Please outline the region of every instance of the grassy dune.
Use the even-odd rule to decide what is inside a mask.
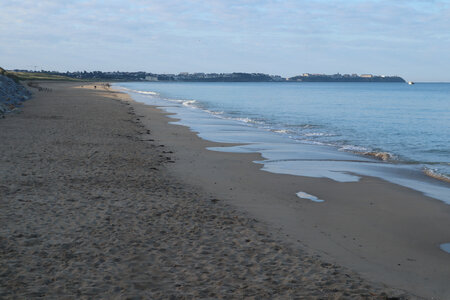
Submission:
[[[56,75],[45,73],[22,72],[17,72],[10,71],[6,72],[17,78],[20,80],[49,80],[70,81],[80,81],[80,80],[72,78],[66,76]]]
[[[18,77],[13,74],[10,73],[12,72],[7,71],[4,69],[0,67],[0,75],[3,75],[8,77],[12,79],[17,82],[20,80]]]

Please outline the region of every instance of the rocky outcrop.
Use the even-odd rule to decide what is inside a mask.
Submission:
[[[17,108],[22,102],[27,100],[30,98],[31,94],[24,86],[9,77],[5,73],[0,75],[0,117],[6,113]]]

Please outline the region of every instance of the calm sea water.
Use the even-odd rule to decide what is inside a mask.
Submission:
[[[411,180],[429,181],[419,176],[425,170],[430,173],[450,178],[450,83],[418,83],[412,86],[401,83],[239,83],[131,82],[118,85],[132,94],[136,100],[161,106],[179,115],[182,124],[189,126],[203,137],[214,141],[250,143],[247,147],[228,149],[213,149],[224,151],[253,151],[262,153],[266,160],[262,162],[266,170],[281,173],[327,177],[342,181],[352,180],[350,173],[378,176],[411,187]],[[422,188],[423,193],[442,199],[449,197],[448,184],[436,183],[435,187]],[[353,153],[386,152],[391,156],[388,163],[378,163],[367,157]],[[323,166],[323,173],[318,166],[322,160],[334,161],[331,165]],[[378,173],[391,173],[386,176]]]

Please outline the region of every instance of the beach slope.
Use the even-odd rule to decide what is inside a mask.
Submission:
[[[369,282],[347,268],[324,261],[313,251],[295,246],[273,234],[268,222],[262,222],[216,195],[184,178],[175,176],[174,166],[183,166],[175,152],[156,131],[167,125],[167,117],[152,107],[153,112],[145,117],[137,113],[128,96],[105,88],[99,84],[83,86],[79,83],[47,83],[39,83],[48,89],[43,93],[33,89],[34,97],[24,105],[21,113],[11,114],[0,120],[0,271],[0,297],[4,299],[31,298],[131,298],[135,299],[202,298],[345,298],[380,299],[407,294],[378,283]],[[146,127],[144,120],[155,120],[154,126]],[[197,139],[192,135],[185,135],[189,139]],[[172,138],[180,132],[171,132]]]

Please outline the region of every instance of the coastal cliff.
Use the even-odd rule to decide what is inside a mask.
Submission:
[[[29,99],[32,94],[12,76],[2,68],[0,68],[0,117],[6,113],[13,110],[23,102]]]

